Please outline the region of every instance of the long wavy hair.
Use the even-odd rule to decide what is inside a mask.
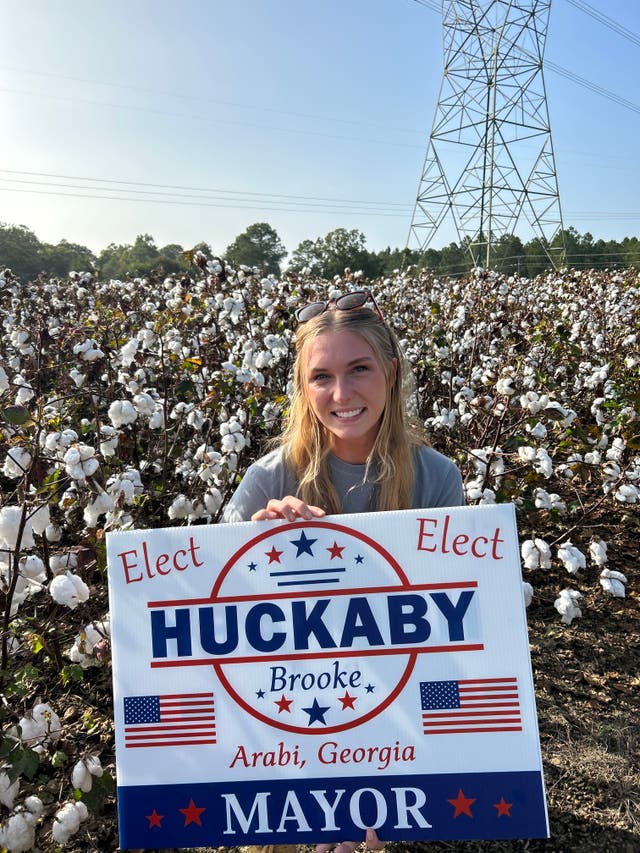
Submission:
[[[284,446],[285,458],[295,471],[298,479],[298,496],[307,503],[320,506],[329,513],[341,513],[340,500],[331,477],[328,458],[331,450],[331,434],[317,418],[310,404],[307,386],[307,365],[309,348],[313,340],[321,334],[346,331],[359,335],[371,348],[385,375],[386,387],[386,401],[376,438],[366,463],[364,479],[371,479],[375,485],[375,510],[394,510],[410,508],[412,504],[414,479],[413,454],[414,447],[428,443],[417,425],[412,422],[407,413],[407,400],[411,390],[413,377],[394,334],[375,312],[367,308],[347,311],[330,309],[299,326],[296,333],[296,356],[291,404],[280,442]]]

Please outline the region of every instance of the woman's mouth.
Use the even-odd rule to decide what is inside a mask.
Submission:
[[[333,414],[340,419],[348,419],[353,418],[361,414],[365,410],[365,406],[360,408],[344,411],[335,411]]]

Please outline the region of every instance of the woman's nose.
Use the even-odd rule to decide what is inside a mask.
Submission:
[[[348,401],[350,398],[352,393],[350,380],[346,377],[336,377],[334,385],[334,398],[337,402],[344,401]]]

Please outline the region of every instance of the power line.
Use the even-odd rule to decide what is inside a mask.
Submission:
[[[356,137],[319,131],[306,130],[298,127],[294,128],[287,128],[231,119],[224,119],[216,115],[208,115],[173,112],[156,108],[136,106],[112,102],[98,101],[94,99],[37,92],[6,87],[0,87],[0,92],[67,102],[88,104],[93,107],[103,107],[128,110],[138,113],[146,113],[154,115],[164,116],[174,119],[184,119],[217,123],[221,125],[230,125],[282,133],[321,137],[370,144],[394,146],[408,148],[421,148],[418,144],[406,143],[395,139],[389,140],[376,139],[369,137]],[[415,134],[420,131],[408,131]]]
[[[253,196],[279,201],[285,199],[309,202],[328,202],[339,204],[387,206],[396,207],[407,210],[411,209],[411,205],[406,203],[358,199],[344,199],[333,197],[322,197],[302,195],[293,195],[234,190],[218,188],[197,187],[136,181],[129,181],[106,178],[102,178],[18,170],[0,168],[0,173],[16,175],[26,175],[30,177],[49,178],[71,181],[81,181],[95,183],[116,184],[137,187],[151,187],[158,189],[205,193],[222,193],[234,195]],[[9,181],[15,179],[7,178],[2,180]],[[92,187],[82,187],[86,189],[96,189]],[[136,190],[140,192],[147,192],[147,190]],[[118,191],[126,191],[119,188]]]
[[[583,12],[640,48],[640,36],[625,26],[620,24],[602,12],[582,0],[566,0],[566,2]]]

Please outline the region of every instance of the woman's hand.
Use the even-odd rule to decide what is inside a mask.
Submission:
[[[298,498],[290,495],[280,499],[271,499],[265,508],[254,513],[251,518],[252,521],[262,520],[283,519],[290,521],[294,521],[300,519],[309,521],[326,515],[324,510],[316,506],[308,505]]]
[[[352,853],[358,847],[360,842],[343,842],[335,846],[331,844],[318,844],[315,848],[315,853],[329,853],[330,850],[333,853]],[[372,829],[366,829],[366,845],[368,850],[382,850],[385,844],[379,840],[376,832]]]

